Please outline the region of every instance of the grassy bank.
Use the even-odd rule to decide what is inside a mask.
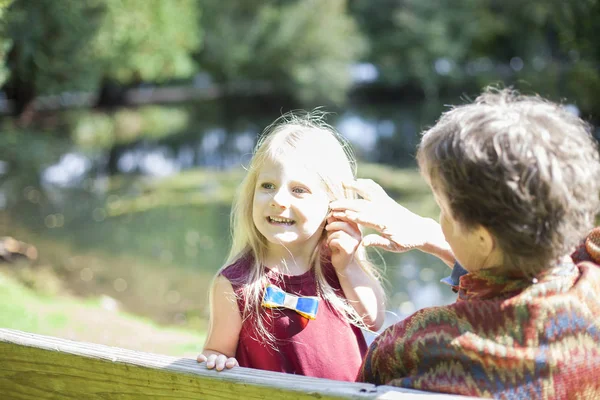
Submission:
[[[185,330],[160,327],[148,319],[134,316],[118,310],[118,303],[113,299],[105,296],[84,299],[63,295],[49,295],[37,292],[21,283],[9,271],[0,271],[0,327],[102,344],[135,350],[184,357],[194,357],[201,349],[205,334]]]
[[[0,231],[35,246],[39,255],[38,260],[21,264],[0,264],[0,326],[38,333],[117,346],[131,349],[178,355],[192,355],[200,349],[207,324],[207,293],[211,278],[224,260],[229,240],[228,236],[229,208],[236,188],[244,174],[244,170],[218,171],[192,169],[161,179],[114,177],[108,182],[108,192],[98,196],[93,193],[85,193],[64,203],[40,200],[19,210],[0,210]],[[376,164],[359,164],[359,176],[373,179],[381,184],[390,195],[415,212],[434,217],[438,209],[427,186],[415,169],[402,170]],[[409,299],[402,286],[389,295],[400,302]],[[31,194],[32,188],[27,188],[22,192]],[[398,281],[397,277],[390,275],[390,280]]]

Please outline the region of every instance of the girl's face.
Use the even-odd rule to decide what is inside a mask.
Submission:
[[[269,242],[269,255],[286,254],[292,253],[292,255],[310,254],[318,243],[323,231],[330,200],[323,183],[315,173],[309,170],[301,163],[289,157],[283,160],[275,160],[267,159],[258,172],[253,201],[253,220],[257,229]]]

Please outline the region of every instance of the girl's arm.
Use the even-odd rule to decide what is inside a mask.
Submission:
[[[356,251],[362,239],[362,235],[357,224],[350,222],[337,220],[329,217],[326,229],[328,233],[327,243],[331,251],[331,260],[346,298],[370,330],[376,331],[380,329],[384,322],[385,314],[384,290],[377,279],[362,268],[355,256]]]
[[[384,291],[379,281],[365,272],[365,271],[358,263],[354,261],[343,271],[336,270],[341,286],[347,299],[359,315],[363,317],[363,321],[368,328],[373,331],[379,330],[383,326],[385,315],[385,308]]]
[[[234,357],[236,352],[240,333],[242,325],[242,319],[238,307],[236,297],[231,284],[225,277],[219,275],[213,281],[210,292],[210,318],[208,332],[203,351],[197,358],[197,362],[206,362],[206,368],[211,369],[216,368],[219,372],[226,367],[231,368],[238,365],[237,361]]]

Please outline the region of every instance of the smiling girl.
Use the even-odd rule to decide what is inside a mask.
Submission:
[[[266,129],[259,140],[245,178],[232,209],[232,247],[227,262],[214,279],[210,295],[211,312],[209,330],[203,352],[198,357],[198,362],[206,362],[207,368],[220,370],[240,366],[326,378],[351,381],[355,378],[367,348],[361,329],[379,330],[384,320],[384,296],[376,271],[367,260],[365,250],[360,244],[362,236],[357,224],[332,219],[328,214],[330,201],[351,198],[354,194],[343,187],[342,182],[355,179],[355,162],[348,143],[330,127],[322,122],[322,116],[313,114],[286,114]]]

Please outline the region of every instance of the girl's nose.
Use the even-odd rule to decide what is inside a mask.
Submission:
[[[285,192],[284,190],[278,190],[272,197],[271,203],[271,207],[283,209],[287,208],[289,205],[289,197]]]

